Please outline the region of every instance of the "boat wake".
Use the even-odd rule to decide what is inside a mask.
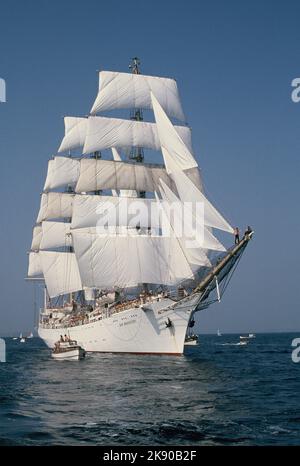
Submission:
[[[244,346],[246,345],[240,342],[234,343],[232,342],[231,344],[230,342],[228,343],[215,343],[215,345],[222,346]]]

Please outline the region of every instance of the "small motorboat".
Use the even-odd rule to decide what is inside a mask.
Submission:
[[[68,341],[60,341],[56,343],[52,351],[52,352],[51,356],[55,359],[60,360],[79,360],[85,358],[86,353],[84,349],[76,343],[78,342],[74,340],[70,340]]]
[[[248,337],[250,338],[254,338],[257,336],[255,334],[251,333],[249,333]]]
[[[240,339],[240,341],[245,341],[249,340],[250,337],[247,335],[243,336],[243,335],[239,337]]]
[[[193,334],[189,335],[187,335],[185,339],[184,345],[190,346],[194,345],[198,345],[199,343],[199,339],[197,335]]]
[[[19,339],[16,337],[11,338],[14,340],[15,340]]]
[[[248,343],[248,339],[246,340],[241,340],[241,341],[237,343],[237,345],[242,346],[249,344]]]

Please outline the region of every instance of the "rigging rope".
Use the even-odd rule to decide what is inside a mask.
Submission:
[[[220,292],[221,298],[225,292],[228,285],[234,273],[245,250],[244,248],[241,253],[235,263],[231,270],[225,278],[225,279],[221,284],[221,294]]]

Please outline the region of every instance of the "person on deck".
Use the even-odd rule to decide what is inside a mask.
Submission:
[[[60,342],[64,342],[64,339],[62,335],[60,335]]]
[[[235,244],[239,244],[240,240],[239,232],[239,228],[237,227],[235,227],[234,230]]]

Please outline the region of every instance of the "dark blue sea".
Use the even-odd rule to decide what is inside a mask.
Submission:
[[[259,334],[245,346],[237,346],[239,335],[225,335],[221,337],[206,335],[200,336],[201,341],[199,347],[189,347],[183,357],[92,354],[82,361],[53,361],[49,351],[39,338],[28,339],[25,344],[7,338],[7,363],[0,364],[0,445],[225,445],[300,445],[300,364],[292,363],[292,339],[300,335],[290,334]]]

